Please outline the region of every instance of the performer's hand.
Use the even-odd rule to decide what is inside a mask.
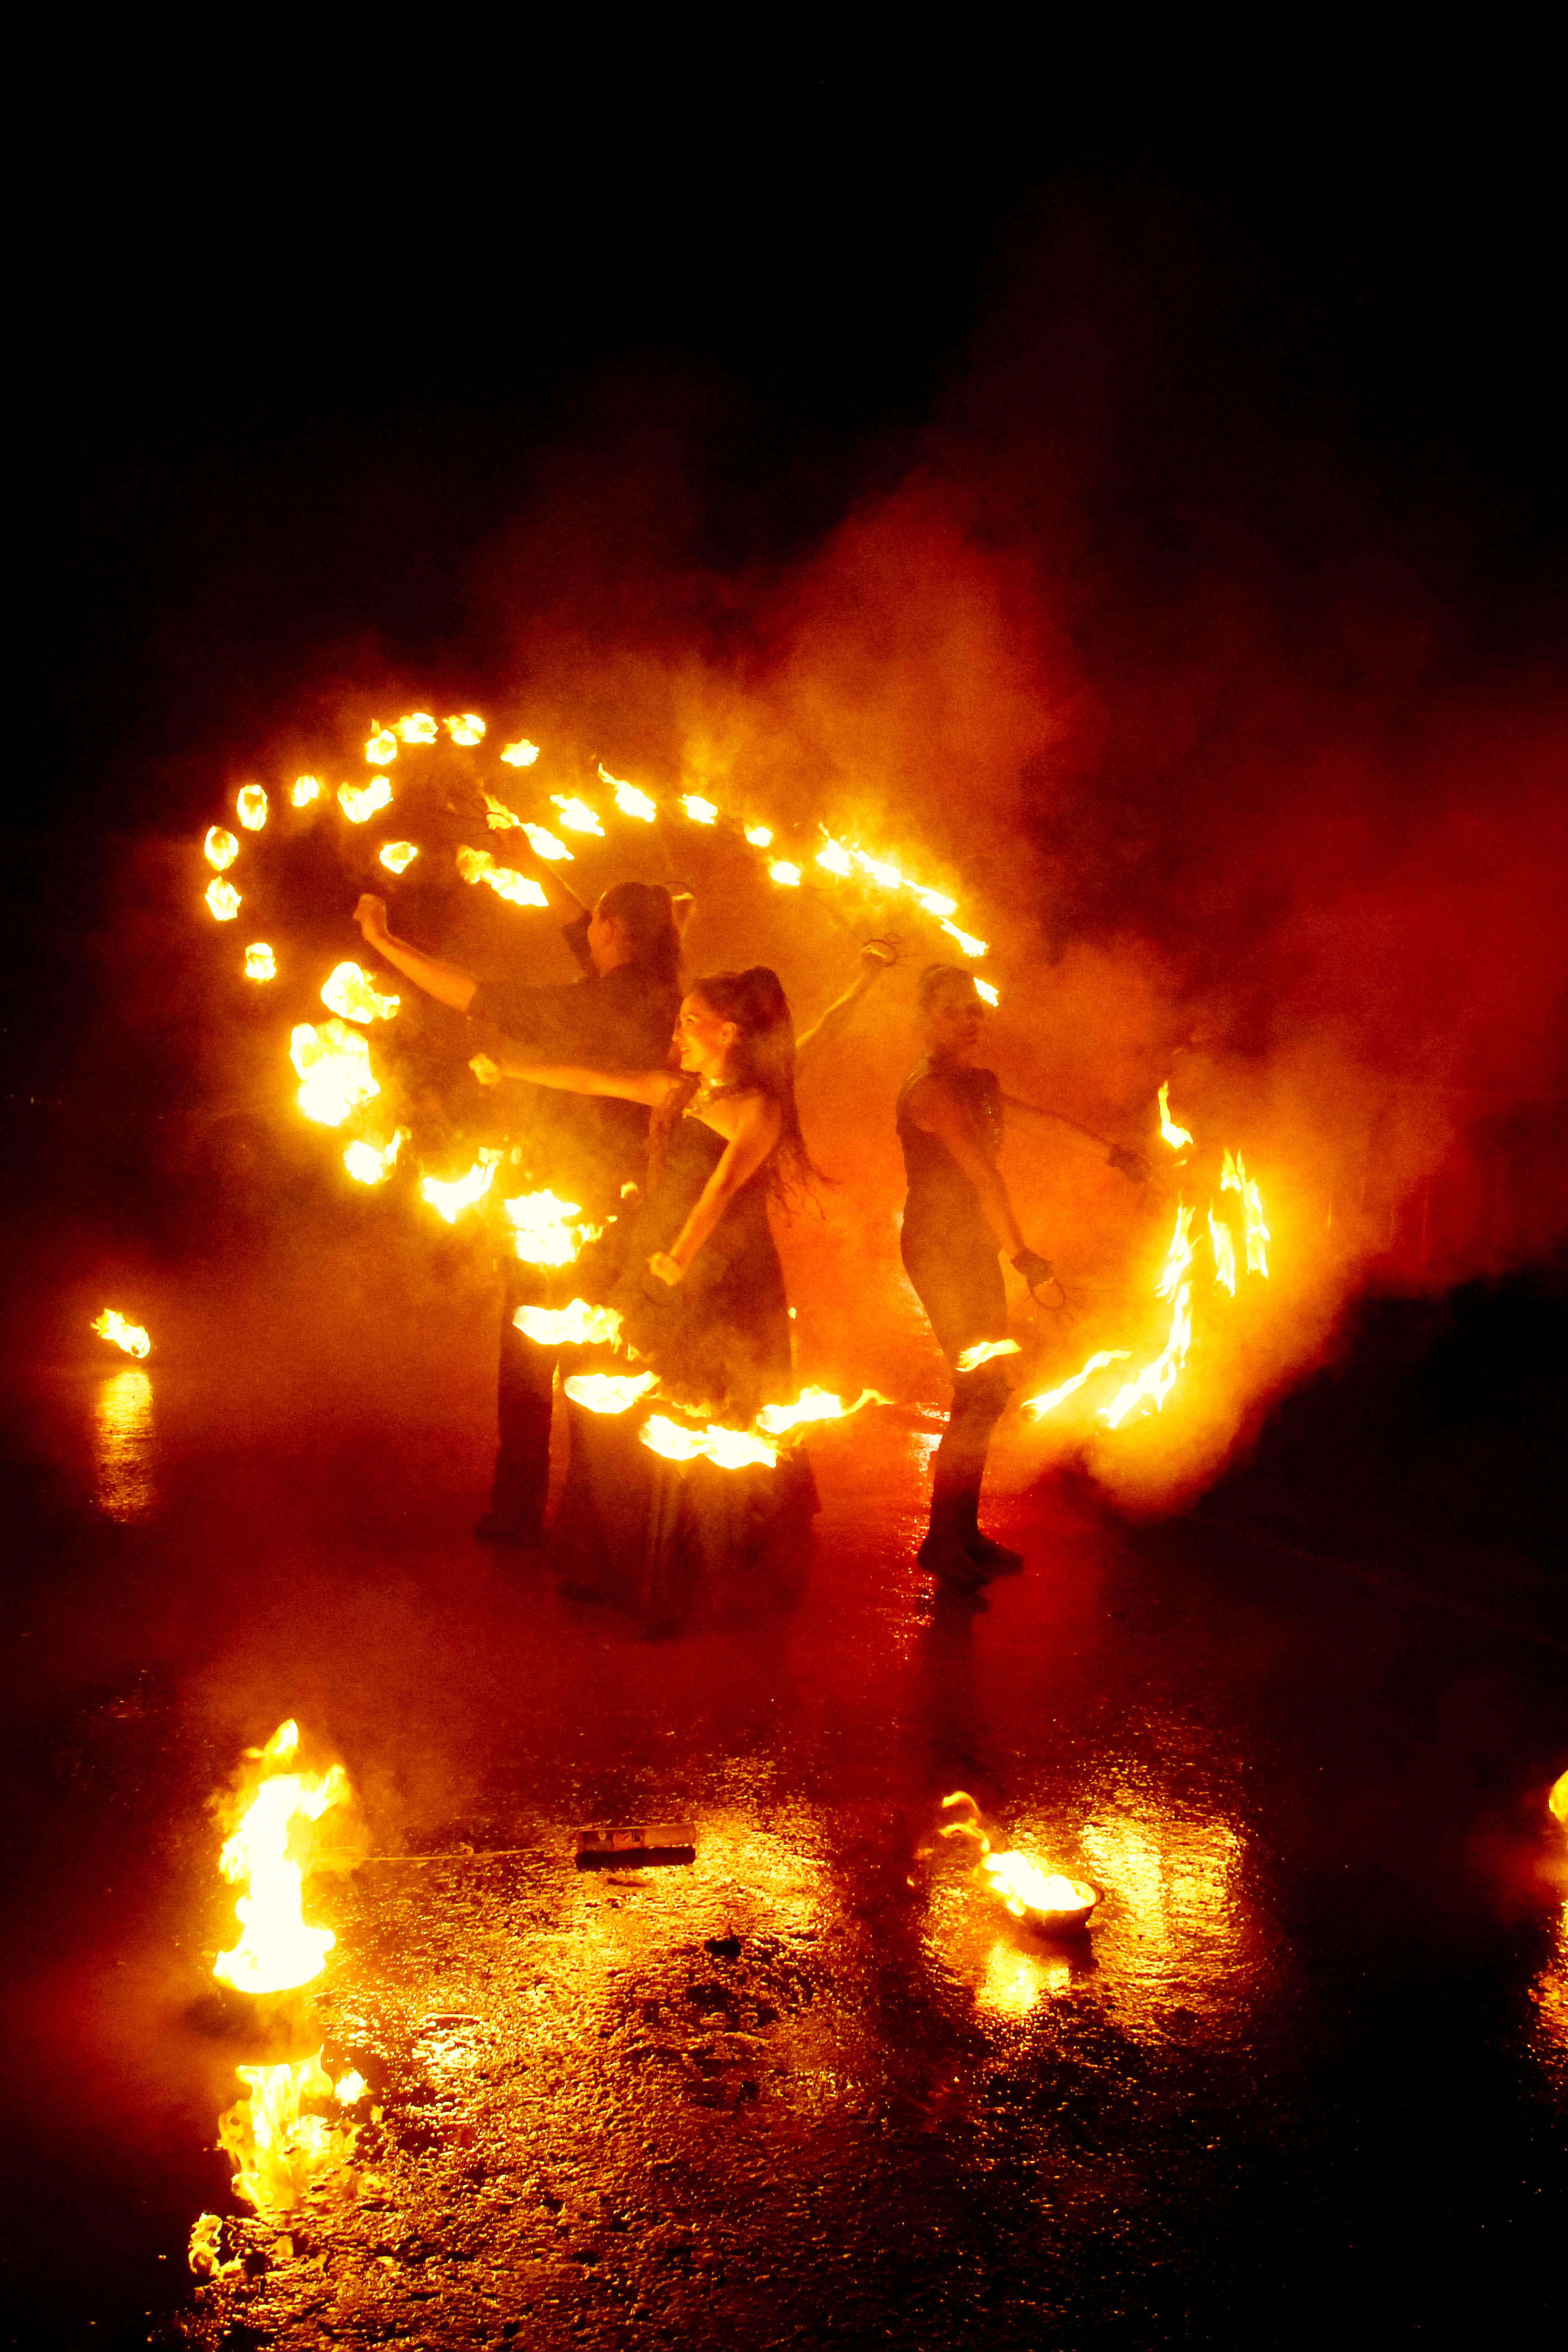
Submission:
[[[1012,1264],[1032,1291],[1041,1284],[1052,1278],[1054,1271],[1051,1262],[1032,1250],[1025,1247],[1012,1258]]]
[[[357,923],[367,944],[379,946],[388,932],[385,902],[373,894],[363,894],[360,898],[354,910],[353,919]]]
[[[1151,1162],[1145,1155],[1132,1148],[1116,1145],[1108,1152],[1108,1164],[1137,1184],[1147,1183],[1152,1172]]]
[[[900,950],[898,941],[889,935],[864,941],[859,951],[859,961],[868,977],[873,978],[899,961]]]
[[[473,1074],[480,1084],[487,1087],[492,1087],[498,1085],[502,1076],[500,1066],[489,1055],[479,1053],[471,1057],[468,1066]]]
[[[682,1269],[668,1254],[660,1252],[654,1255],[648,1261],[649,1271],[657,1277],[670,1286],[678,1285],[682,1279]]]

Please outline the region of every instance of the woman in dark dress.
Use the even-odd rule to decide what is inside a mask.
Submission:
[[[699,1419],[743,1431],[764,1403],[784,1400],[792,1386],[791,1333],[783,1276],[768,1220],[768,1202],[803,1185],[811,1175],[795,1102],[793,1021],[776,974],[759,967],[697,981],[682,1003],[675,1032],[679,1067],[626,1072],[479,1055],[476,1073],[643,1104],[652,1112],[647,1192],[606,1301],[621,1314],[621,1344],[658,1378],[658,1403],[673,1402]],[[782,1449],[777,1465],[724,1469],[709,1460],[669,1463],[638,1442],[647,1406],[620,1415],[573,1412],[573,1470],[563,1502],[561,1528],[575,1588],[635,1605],[651,1632],[674,1630],[701,1603],[717,1614],[746,1613],[795,1591],[816,1493],[801,1448]]]

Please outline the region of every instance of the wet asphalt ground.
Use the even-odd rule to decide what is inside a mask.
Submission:
[[[1563,1545],[1510,1444],[1465,1409],[1414,1450],[1345,1385],[1288,1415],[1257,1463],[1178,1520],[1131,1528],[1070,1479],[1021,1493],[993,1518],[1030,1557],[980,1618],[930,1616],[911,1556],[929,1427],[917,1411],[883,1412],[813,1441],[824,1506],[811,1588],[793,1619],[647,1645],[623,1622],[558,1599],[546,1564],[481,1549],[467,1534],[485,1471],[489,1341],[464,1297],[423,1340],[292,1347],[290,1306],[168,1297],[163,1346],[144,1372],[54,1344],[18,1377],[10,1417],[5,2066],[12,2345],[1166,2346],[1293,2338],[1454,2343],[1540,2324],[1561,2258],[1568,2040],[1568,1849],[1543,1801],[1568,1760]],[[232,1931],[210,1803],[239,1757],[291,1713],[355,1782],[370,1858],[312,1885],[306,1910],[337,1932],[324,1977],[272,2034],[212,1990],[211,1955]],[[215,2141],[240,2063],[315,2047],[367,2081],[355,2157],[285,2216],[247,2218]],[[1090,1941],[1052,1946],[1011,1920],[938,1824],[941,1797],[970,1790],[994,1832],[1103,1890]],[[578,1870],[580,1822],[693,1819],[693,1862]],[[223,2216],[229,2277],[198,2286],[184,2251],[201,2212]]]

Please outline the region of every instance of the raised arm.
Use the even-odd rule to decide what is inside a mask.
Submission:
[[[506,1076],[563,1091],[625,1099],[657,1108],[677,1081],[677,1074],[663,1070],[639,1071],[609,1071],[577,1066],[547,1064],[531,1061],[503,1046],[496,1057],[481,1053],[471,1057],[469,1066],[481,1084],[490,1086]]]
[[[860,971],[849,989],[826,1009],[816,1021],[795,1039],[796,1062],[840,1036],[859,1001],[898,958],[897,945],[888,939],[867,941],[859,952]]]
[[[679,1282],[720,1222],[731,1200],[763,1164],[778,1138],[781,1116],[777,1104],[760,1095],[742,1099],[737,1107],[735,1131],[668,1252],[658,1254],[648,1261],[652,1271],[668,1284]]]
[[[1009,1110],[1062,1126],[1103,1154],[1108,1163],[1137,1183],[1146,1182],[1150,1173],[1150,1164],[1145,1156],[1133,1148],[1114,1143],[1065,1114],[1003,1094],[1002,1100]]]
[[[375,950],[425,992],[460,1013],[467,1013],[479,983],[476,976],[455,965],[437,959],[395,937],[387,927],[385,903],[379,898],[366,893],[360,898],[353,913],[366,944]]]

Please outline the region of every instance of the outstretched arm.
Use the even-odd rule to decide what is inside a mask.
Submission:
[[[652,1272],[669,1284],[679,1282],[720,1222],[731,1201],[763,1164],[778,1138],[781,1117],[777,1104],[759,1096],[740,1104],[735,1131],[668,1252],[657,1254],[649,1262]]]
[[[1003,1094],[1002,1099],[1006,1108],[1013,1111],[1063,1126],[1103,1154],[1107,1161],[1135,1182],[1146,1181],[1151,1170],[1147,1159],[1133,1148],[1115,1144],[1065,1114]]]
[[[479,983],[476,976],[455,965],[437,959],[395,937],[387,927],[385,903],[379,898],[366,893],[359,900],[353,914],[365,941],[425,992],[462,1013],[468,1011]]]
[[[795,1039],[796,1064],[808,1053],[836,1040],[842,1034],[860,1000],[898,958],[897,945],[890,940],[874,940],[865,943],[859,952],[860,971],[849,989],[825,1010],[816,1022]]]
[[[504,1047],[496,1057],[481,1053],[471,1057],[469,1066],[481,1084],[490,1086],[506,1076],[563,1091],[624,1099],[657,1107],[677,1081],[676,1074],[664,1070],[622,1072],[530,1061]]]

